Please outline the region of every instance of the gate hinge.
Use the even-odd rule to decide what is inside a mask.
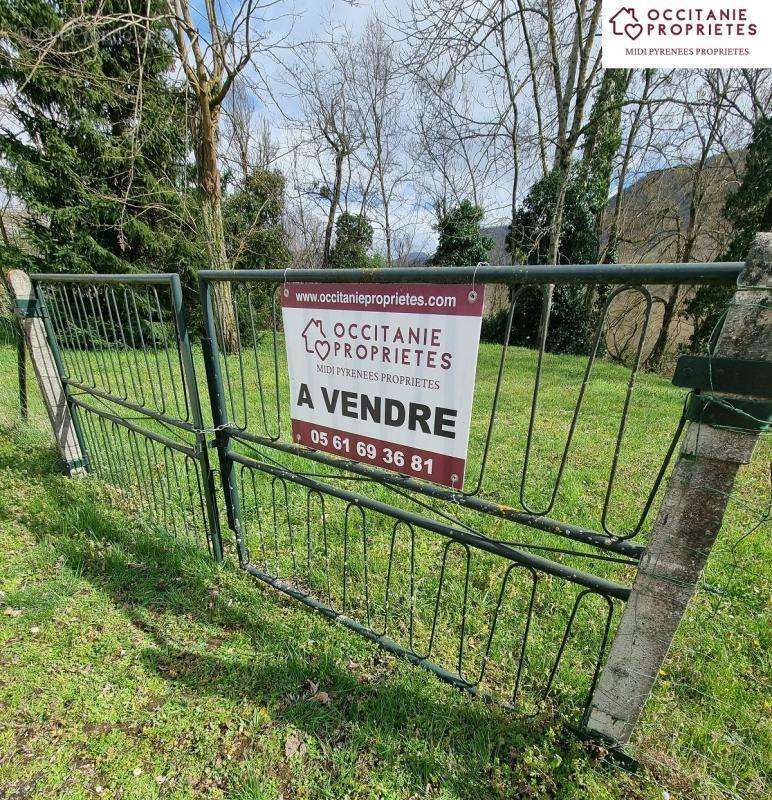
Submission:
[[[14,309],[18,316],[23,319],[34,318],[42,318],[42,306],[36,297],[24,298],[18,298],[14,297]]]
[[[678,360],[672,381],[675,386],[698,390],[751,396],[763,398],[772,398],[772,361],[704,356],[683,355]]]

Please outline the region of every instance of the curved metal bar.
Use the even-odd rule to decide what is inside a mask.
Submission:
[[[557,472],[546,506],[540,510],[530,507],[525,499],[525,490],[540,382],[543,356],[549,317],[549,309],[543,312],[547,319],[542,319],[544,336],[540,340],[539,352],[533,398],[520,486],[520,502],[524,509],[535,516],[542,517],[550,513],[554,506],[564,474],[577,426],[581,413],[584,399],[592,374],[607,318],[613,301],[625,291],[639,291],[647,301],[643,332],[640,338],[635,362],[632,368],[621,416],[609,480],[609,486],[614,479],[628,415],[631,396],[639,367],[652,307],[652,297],[645,287],[625,286],[619,287],[611,293],[606,302],[601,321],[593,340],[582,381],[576,401]],[[611,490],[607,487],[603,510],[604,516],[607,509]],[[604,525],[604,530],[610,537],[614,535]]]
[[[384,485],[417,492],[426,496],[448,501],[454,504],[576,541],[581,542],[637,559],[643,552],[644,548],[573,524],[531,514],[512,507],[475,496],[465,495],[437,485],[427,483],[405,476],[390,472],[358,462],[352,461],[319,451],[315,451],[293,443],[277,442],[245,432],[232,430],[230,435],[233,440],[257,444],[366,477]]]
[[[424,647],[419,647],[416,638],[417,613],[415,527],[423,527],[412,521],[396,519],[389,535],[387,561],[371,562],[371,550],[365,557],[365,605],[356,602],[352,588],[352,554],[360,549],[354,539],[352,515],[358,515],[363,555],[375,528],[369,523],[366,512],[384,513],[378,503],[356,501],[348,492],[328,492],[324,486],[311,486],[310,482],[262,469],[257,465],[242,463],[242,469],[264,474],[273,498],[277,497],[277,481],[284,486],[288,494],[291,483],[306,487],[306,525],[310,527],[312,498],[318,498],[323,506],[330,495],[345,502],[343,541],[345,552],[341,566],[344,592],[342,611],[335,609],[329,585],[326,600],[319,600],[312,586],[300,587],[293,578],[285,581],[275,570],[263,568],[249,562],[243,565],[250,574],[413,663],[427,669],[458,688],[488,700],[494,699],[487,687],[483,686],[504,612],[510,609],[506,597],[516,569],[525,571],[530,583],[523,611],[523,625],[516,638],[516,669],[506,705],[514,706],[522,696],[535,613],[538,585],[545,572],[529,564],[510,563],[503,574],[494,609],[484,624],[485,646],[481,661],[471,677],[467,643],[472,581],[471,567],[475,544],[450,537],[440,547],[436,587],[431,585],[421,605],[431,624]],[[584,588],[573,603],[566,628],[557,642],[558,651],[552,663],[544,696],[551,688],[583,599],[590,594],[599,594],[613,610],[612,599],[600,591]],[[405,645],[388,633],[394,624],[393,613],[397,573],[407,577],[409,622],[397,632],[408,639]],[[375,620],[371,582],[379,570],[382,575],[385,569],[385,587],[382,626]],[[590,683],[596,679],[609,631],[610,618],[606,626]],[[399,548],[410,559],[407,571],[397,565],[398,542],[401,538],[410,549]],[[461,551],[460,572],[450,564],[457,547]],[[330,552],[326,531],[323,526],[324,552]],[[454,668],[443,666],[447,656],[454,659]],[[502,643],[500,657],[511,649]],[[306,549],[311,548],[310,539],[306,539]]]
[[[523,552],[509,546],[466,531],[457,529],[450,526],[405,510],[388,505],[380,501],[304,477],[284,468],[271,465],[232,451],[228,457],[235,463],[252,467],[273,476],[308,487],[318,489],[326,494],[412,524],[416,527],[437,533],[450,539],[467,544],[480,550],[501,556],[515,562],[531,566],[538,570],[617,598],[625,601],[629,597],[630,589],[604,579],[533,554]]]
[[[344,518],[343,561],[343,614],[347,613],[349,609],[349,591],[350,569],[349,556],[350,550],[349,517],[352,508],[356,509],[360,515],[363,553],[366,553],[366,517],[364,508],[353,502],[349,502],[346,507]],[[364,567],[365,585],[365,609],[368,628],[370,627],[369,616],[369,602],[368,598],[369,592],[367,580],[366,555],[365,556]]]
[[[526,652],[533,614],[534,605],[539,577],[537,573],[533,571],[532,576],[532,585],[529,603],[526,615],[526,619],[518,661],[518,667],[511,702],[514,707],[517,703],[517,699],[521,683],[523,669],[526,657]]]
[[[321,525],[323,550],[325,562],[326,590],[328,604],[332,605],[332,598],[330,580],[329,552],[324,494],[316,489],[308,489],[306,501],[307,543],[307,583],[310,594],[313,588],[312,528],[311,515],[312,498],[317,497],[319,501],[321,510]]]
[[[477,483],[471,491],[463,492],[464,495],[469,496],[477,495],[481,491],[488,456],[499,399],[507,352],[508,350],[516,303],[526,287],[518,288],[511,298],[505,333],[491,405],[491,409]]]

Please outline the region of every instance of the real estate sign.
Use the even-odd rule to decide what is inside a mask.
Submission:
[[[301,445],[461,490],[467,455],[484,290],[467,285],[400,284],[288,283],[281,289],[284,325],[290,384],[293,441]]]

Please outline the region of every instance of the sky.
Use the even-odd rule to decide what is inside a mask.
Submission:
[[[355,37],[362,31],[374,10],[383,18],[408,12],[410,0],[390,0],[386,2],[375,0],[357,0],[353,3],[342,0],[297,0],[293,3],[280,3],[282,12],[290,11],[270,26],[275,38],[284,38],[297,42],[311,42],[322,37],[328,37],[330,30],[346,30]],[[300,116],[299,103],[288,83],[281,67],[261,59],[263,76],[271,91],[255,92],[254,99],[256,104],[255,123],[261,117],[267,119],[271,127],[272,136],[283,154],[289,151],[292,139],[288,118]],[[436,245],[437,235],[433,228],[433,214],[409,187],[405,196],[392,212],[402,227],[409,230],[414,239],[412,250],[432,253]],[[297,163],[300,180],[309,183],[321,177],[317,163],[300,158]],[[381,252],[384,248],[383,235],[376,224],[373,249]],[[288,158],[280,156],[278,166],[286,173],[293,170]],[[196,1],[203,22],[203,1]],[[256,76],[253,69],[250,77]]]
[[[354,37],[361,33],[371,15],[376,12],[387,22],[409,16],[410,0],[277,0],[260,0],[272,22],[266,24],[274,41],[307,42],[329,38],[330,29],[346,30]],[[322,178],[319,165],[306,155],[294,161],[289,157],[292,141],[291,119],[301,117],[298,100],[289,85],[285,70],[267,56],[259,56],[258,67],[248,66],[246,73],[250,83],[258,85],[256,68],[261,70],[265,88],[258,88],[253,94],[255,105],[254,126],[258,126],[261,117],[267,121],[281,153],[276,165],[287,175],[289,185],[300,183],[307,185]],[[392,213],[397,228],[413,234],[412,250],[432,253],[437,237],[433,227],[434,215],[426,200],[415,187],[415,179],[421,177],[418,166],[413,163],[410,178]],[[495,160],[496,168],[500,170],[483,192],[486,214],[484,225],[496,225],[506,222],[509,216],[511,174]],[[504,89],[495,76],[488,82],[477,73],[465,77],[470,83],[473,96],[472,115],[483,116],[495,111],[491,97]],[[654,150],[647,163],[638,166],[628,174],[628,183],[640,177],[644,171],[665,166],[664,156]],[[207,29],[203,0],[190,0],[202,32]],[[535,177],[522,169],[518,193],[521,200]],[[228,8],[237,8],[242,0],[214,0],[223,15],[228,15]],[[521,121],[529,116],[528,94],[525,90],[521,96]],[[383,252],[383,237],[376,224],[375,249]],[[295,58],[289,49],[280,50],[280,61],[287,62]],[[408,137],[405,149],[408,160],[415,155]],[[374,223],[379,215],[376,208],[371,213]],[[319,216],[326,215],[326,209],[320,207]],[[682,160],[688,160],[688,153],[682,153]],[[406,103],[412,101],[408,93]]]
[[[385,20],[404,14],[409,10],[410,0],[356,0],[350,3],[343,0],[323,0],[319,3],[312,0],[299,0],[294,5],[295,17],[290,24],[286,24],[280,29],[289,33],[295,41],[312,41],[327,34],[331,30],[346,30],[355,37],[361,33],[371,15],[376,12]],[[433,213],[424,207],[413,191],[407,186],[406,197],[396,204],[393,214],[402,226],[409,229],[414,239],[412,250],[432,253],[436,246],[437,235],[433,227]],[[299,104],[288,87],[280,68],[269,69],[272,92],[281,98],[281,112],[276,108],[276,104],[266,98],[267,102],[258,96],[258,113],[267,118],[271,123],[276,141],[286,149],[291,134],[288,130],[286,117],[299,116],[300,112]],[[375,226],[374,249],[383,251],[385,247],[382,231]],[[308,162],[306,168],[308,181],[319,177],[318,165]],[[303,160],[299,163],[302,171]]]

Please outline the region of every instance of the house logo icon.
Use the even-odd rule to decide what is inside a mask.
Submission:
[[[310,354],[314,354],[322,361],[326,360],[330,352],[331,348],[330,344],[323,329],[321,320],[311,318],[303,330],[302,335],[305,345],[306,352]]]
[[[643,33],[643,27],[638,21],[634,8],[630,7],[621,7],[609,20],[614,36],[626,36],[634,41]]]

